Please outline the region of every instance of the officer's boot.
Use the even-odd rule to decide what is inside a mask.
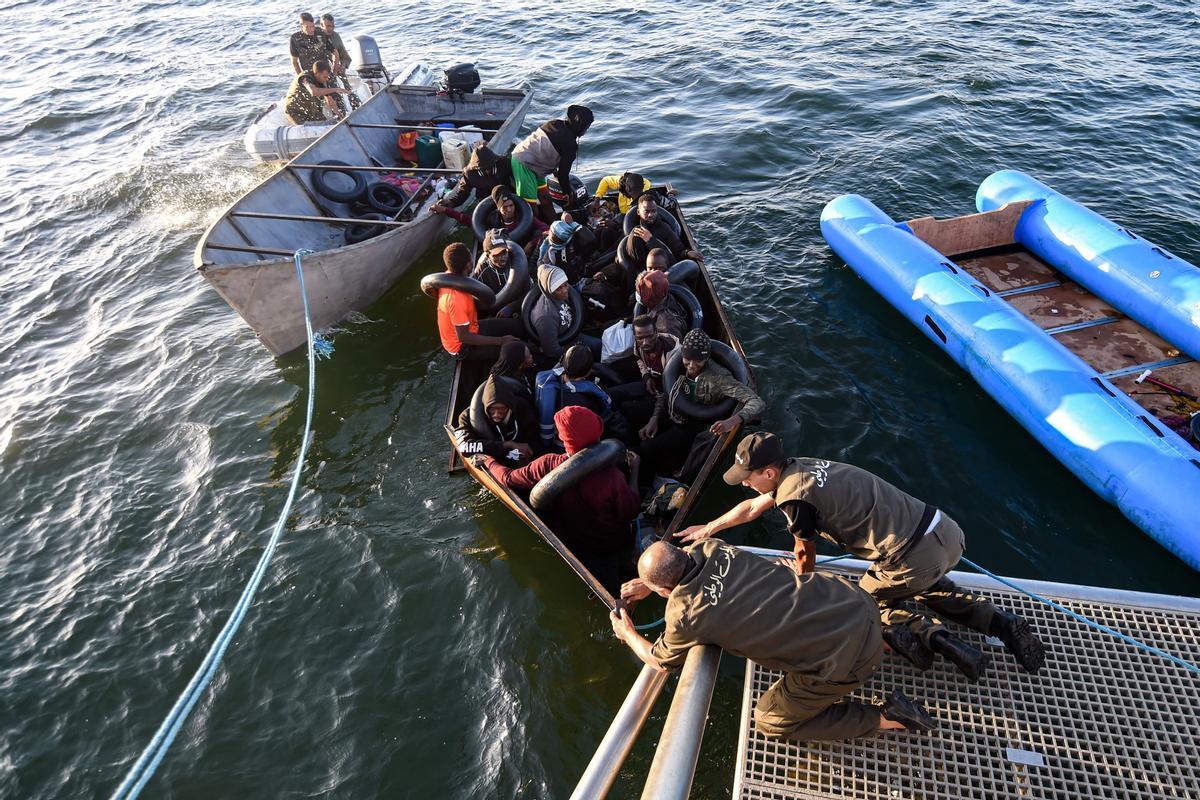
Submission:
[[[906,697],[898,690],[894,690],[880,708],[881,715],[888,720],[900,722],[908,731],[929,731],[936,727],[936,721],[919,702]]]
[[[1027,672],[1036,673],[1045,663],[1045,652],[1043,644],[1034,633],[1028,621],[1016,614],[996,608],[987,633],[1000,639]]]
[[[905,658],[922,671],[928,670],[933,665],[934,653],[921,640],[919,636],[907,625],[887,625],[882,628],[883,639],[892,650]]]
[[[945,631],[945,630],[935,632],[930,639],[930,646],[933,652],[940,654],[954,663],[963,674],[972,682],[978,682],[986,669],[989,660],[987,655],[975,647]]]

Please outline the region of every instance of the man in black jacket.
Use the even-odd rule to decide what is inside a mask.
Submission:
[[[570,187],[570,171],[578,153],[578,140],[586,133],[593,121],[593,113],[586,106],[570,105],[565,119],[555,119],[543,124],[515,146],[512,155],[512,165],[517,193],[531,202],[536,196],[543,221],[550,222],[556,218],[546,187],[546,176],[554,172],[560,187]]]
[[[454,433],[460,453],[465,457],[484,453],[509,467],[521,466],[533,456],[533,445],[537,442],[538,427],[535,415],[529,403],[514,392],[508,378],[489,375],[483,389],[482,398],[486,419],[475,421],[486,428],[480,431],[471,423],[470,406],[461,412]]]
[[[510,188],[514,186],[510,157],[497,155],[486,145],[481,145],[473,151],[471,158],[453,189],[430,208],[433,213],[443,213],[447,207],[457,207],[467,200],[472,190],[475,190],[477,199],[488,197],[496,186],[502,185]]]

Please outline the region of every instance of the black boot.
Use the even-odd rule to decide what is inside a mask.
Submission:
[[[879,710],[885,719],[902,723],[906,730],[927,732],[933,730],[937,725],[936,721],[919,702],[909,699],[898,690],[894,690]]]
[[[933,664],[934,654],[921,640],[911,628],[906,625],[889,625],[882,628],[883,639],[893,651],[904,657],[922,671],[928,670]]]
[[[930,640],[930,646],[933,652],[940,654],[954,663],[963,674],[972,682],[978,682],[986,669],[988,662],[988,656],[978,649],[944,630],[935,633]]]
[[[1027,672],[1036,673],[1045,663],[1045,650],[1043,644],[1034,633],[1029,623],[1023,618],[1010,612],[996,608],[987,634],[1000,639]]]

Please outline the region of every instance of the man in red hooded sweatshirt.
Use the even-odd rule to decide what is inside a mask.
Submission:
[[[587,476],[560,496],[545,518],[551,528],[604,586],[615,594],[619,592],[623,575],[632,573],[633,534],[630,526],[638,516],[640,503],[637,487],[638,457],[631,451],[626,454],[631,474],[627,477],[615,464],[605,467]],[[566,454],[553,453],[540,456],[524,467],[512,469],[486,456],[484,462],[490,473],[509,488],[528,491],[570,456],[598,442],[603,432],[603,422],[594,412],[581,406],[566,406],[553,415],[557,432],[566,450]]]

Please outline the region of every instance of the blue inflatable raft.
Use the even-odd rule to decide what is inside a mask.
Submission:
[[[1200,270],[1018,172],[1004,171],[991,175],[978,190],[979,213],[941,221],[926,217],[899,224],[862,196],[846,195],[829,202],[821,216],[822,235],[841,258],[963,368],[1076,476],[1148,534],[1195,569],[1200,570],[1200,454],[1188,430],[1189,417],[1200,409],[1200,364],[1192,359],[1200,352]]]

